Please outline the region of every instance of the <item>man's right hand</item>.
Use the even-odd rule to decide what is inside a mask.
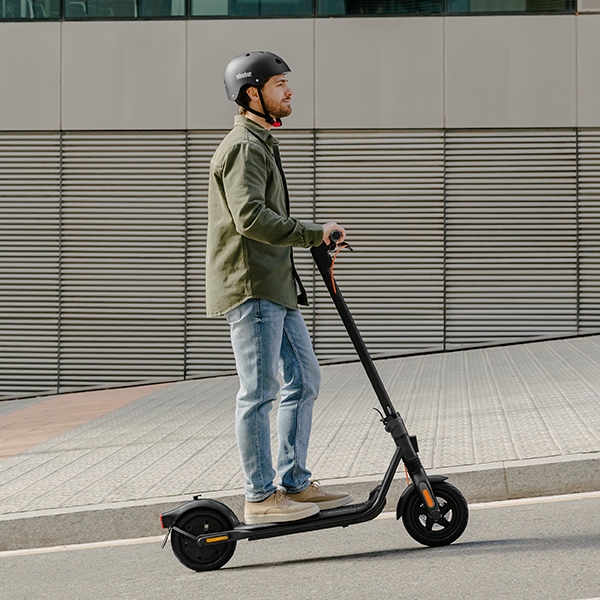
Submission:
[[[338,230],[343,235],[337,242],[338,246],[342,242],[343,242],[346,236],[346,230],[336,222],[329,222],[323,225],[323,240],[326,245],[330,244],[329,236],[334,230]]]

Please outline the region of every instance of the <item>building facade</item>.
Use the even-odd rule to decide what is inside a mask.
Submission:
[[[484,342],[593,332],[600,327],[600,1],[584,0],[579,6],[518,0],[452,0],[448,3],[311,0],[286,3],[253,1],[7,2],[0,4],[0,305],[0,398],[139,382],[182,379],[233,371],[226,321],[204,318],[204,251],[208,163],[214,150],[231,125],[237,107],[226,100],[221,76],[228,59],[247,50],[264,49],[281,54],[292,68],[293,113],[278,132],[296,217],[323,222],[334,218],[347,227],[355,252],[338,255],[334,271],[373,355],[456,348]],[[350,358],[353,352],[306,252],[299,252],[297,261],[313,301],[305,314],[320,359]]]

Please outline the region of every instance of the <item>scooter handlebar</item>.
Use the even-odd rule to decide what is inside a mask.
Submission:
[[[338,230],[334,230],[330,233],[329,238],[330,242],[327,248],[330,251],[335,250],[337,245],[337,244],[342,237],[342,232]]]
[[[333,230],[330,234],[329,238],[331,242],[337,243],[342,237],[342,233],[338,230]]]

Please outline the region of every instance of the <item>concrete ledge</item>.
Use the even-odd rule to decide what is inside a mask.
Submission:
[[[4,551],[160,535],[165,532],[160,527],[159,514],[176,507],[189,500],[191,495],[136,501],[4,515],[0,515],[0,551]],[[448,476],[451,483],[460,489],[470,503],[498,501],[531,497],[600,491],[600,453],[594,453],[450,468],[427,471],[430,475],[441,474]],[[381,482],[381,476],[326,480],[322,484],[332,491],[341,490],[352,493],[356,501],[364,501],[371,490]],[[239,516],[243,515],[243,489],[224,492],[201,494],[205,498],[214,498],[226,504]],[[393,511],[406,483],[405,474],[400,473],[395,479],[388,495],[387,511]]]
[[[510,461],[474,466],[459,467],[443,470],[432,471],[432,473],[448,474],[452,483],[461,490],[469,502],[488,502],[532,497],[596,491],[600,491],[600,453],[584,454],[543,458],[519,461]]]
[[[37,511],[4,515],[0,515],[0,551],[95,542],[110,540],[127,539],[160,535],[166,532],[160,527],[159,515],[192,499],[191,496],[178,496],[167,498],[160,498],[137,501],[113,503],[90,506]],[[227,493],[210,493],[202,494],[202,498],[215,498],[232,507],[237,514],[243,514],[243,490],[233,490]]]

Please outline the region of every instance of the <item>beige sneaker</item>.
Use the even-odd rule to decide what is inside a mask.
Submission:
[[[277,491],[262,502],[245,502],[244,515],[244,520],[246,524],[256,524],[294,521],[306,518],[318,513],[320,509],[315,503],[306,502],[300,503],[293,501],[282,491],[278,489]]]
[[[349,504],[353,501],[353,497],[349,494],[345,493],[331,493],[324,491],[320,484],[312,481],[308,488],[297,494],[287,494],[294,502],[301,503],[305,502],[310,503],[314,503],[322,510],[340,507]]]

